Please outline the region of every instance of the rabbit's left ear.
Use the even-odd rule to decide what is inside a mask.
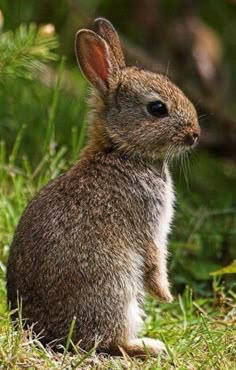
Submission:
[[[96,33],[90,30],[84,29],[78,32],[76,36],[75,45],[75,50],[78,63],[81,69],[85,76],[91,84],[99,90],[102,94],[106,93],[110,86],[111,80],[115,78],[119,68],[118,64],[109,46],[105,40]]]
[[[124,68],[125,66],[125,61],[119,37],[115,29],[111,23],[107,20],[103,18],[96,18],[93,24],[95,32],[98,34],[107,42],[111,49],[120,68]]]

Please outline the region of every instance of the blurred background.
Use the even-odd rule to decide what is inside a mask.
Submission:
[[[181,292],[187,284],[193,287],[196,295],[211,295],[212,284],[219,280],[224,285],[233,287],[236,267],[236,204],[236,1],[224,0],[193,1],[189,0],[133,0],[116,2],[109,0],[0,0],[0,187],[0,272],[4,276],[8,252],[14,229],[25,204],[44,183],[69,167],[79,157],[79,153],[86,140],[86,117],[89,88],[77,66],[74,51],[74,36],[79,28],[88,27],[96,16],[107,17],[117,29],[121,37],[128,64],[136,64],[168,75],[186,94],[196,106],[202,131],[202,136],[197,150],[184,162],[175,161],[172,166],[177,193],[176,216],[170,243],[171,257],[169,262],[171,277],[176,292]],[[211,273],[216,272],[214,279]]]

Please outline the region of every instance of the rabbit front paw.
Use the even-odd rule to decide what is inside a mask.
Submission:
[[[159,284],[157,293],[158,297],[162,300],[160,301],[167,302],[171,302],[173,301],[173,297],[170,291],[168,286],[164,285],[163,286]]]
[[[148,282],[147,287],[148,287],[148,291],[153,297],[154,298],[160,300],[164,302],[171,302],[173,301],[173,297],[171,293],[169,288],[169,284],[168,280],[160,282],[159,279],[155,281],[152,278],[152,280]]]

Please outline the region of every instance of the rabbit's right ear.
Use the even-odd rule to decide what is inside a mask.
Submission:
[[[113,26],[107,19],[103,18],[98,18],[94,21],[93,25],[95,32],[99,34],[100,36],[106,40],[115,56],[116,60],[119,65],[120,69],[125,67],[125,61],[119,37],[114,27]]]
[[[115,77],[119,69],[119,67],[109,46],[105,40],[93,31],[84,29],[78,32],[76,36],[75,45],[75,50],[78,63],[81,69],[88,81],[102,93],[105,94],[110,86],[111,79]]]

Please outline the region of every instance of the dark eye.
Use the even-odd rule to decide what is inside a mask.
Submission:
[[[151,102],[147,105],[147,109],[150,114],[157,117],[163,117],[168,116],[168,112],[167,107],[162,101],[158,100],[156,101]]]

